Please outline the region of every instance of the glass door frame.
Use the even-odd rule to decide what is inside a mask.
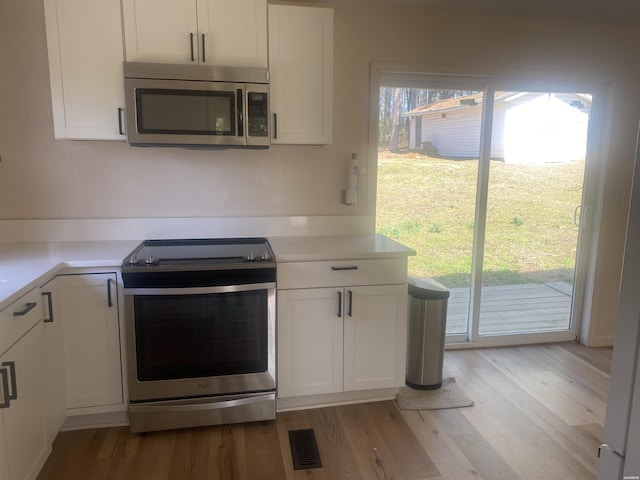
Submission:
[[[370,110],[370,165],[374,166],[371,177],[375,183],[369,190],[369,213],[372,231],[375,231],[376,210],[379,97],[381,87],[465,89],[484,91],[476,197],[476,220],[473,237],[473,250],[467,333],[447,336],[448,347],[490,346],[567,341],[575,340],[580,336],[581,328],[588,327],[596,261],[595,255],[600,224],[603,197],[604,167],[603,145],[609,133],[606,121],[609,102],[609,90],[606,83],[562,78],[526,79],[519,75],[504,73],[498,76],[482,74],[477,68],[465,67],[430,67],[422,65],[389,64],[373,63],[371,69]],[[524,333],[491,336],[479,334],[479,322],[485,235],[494,104],[495,91],[542,91],[591,93],[593,97],[587,137],[587,154],[583,182],[583,191],[580,216],[570,322],[570,327],[566,332]]]

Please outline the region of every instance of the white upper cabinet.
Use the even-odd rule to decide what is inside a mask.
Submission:
[[[44,0],[55,138],[80,139],[125,140],[123,125],[124,92],[122,63],[123,53],[120,0]]]
[[[179,64],[200,63],[222,66],[267,67],[267,11],[266,0],[123,0],[123,17],[127,61],[169,63]]]
[[[269,57],[273,144],[304,144],[317,145],[330,144],[332,140],[333,72],[333,9],[324,8],[278,5],[269,5]]]

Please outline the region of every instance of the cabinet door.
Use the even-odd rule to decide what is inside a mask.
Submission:
[[[111,273],[98,274],[66,275],[58,277],[58,296],[63,327],[68,408],[96,407],[123,403],[120,353],[116,273]]]
[[[241,67],[267,67],[267,9],[266,0],[198,0],[198,49],[200,62],[213,65]]]
[[[345,293],[344,350],[344,391],[394,387],[404,384],[406,344],[407,285],[387,285],[384,286],[347,287]]]
[[[332,140],[333,66],[333,10],[326,8],[304,7],[280,5],[269,5],[269,48],[271,109],[273,114],[272,143],[279,144],[330,144]]]
[[[57,279],[53,279],[40,288],[42,299],[42,309],[44,344],[44,355],[45,387],[47,391],[47,430],[49,442],[52,443],[63,425],[66,418],[66,393],[64,344],[61,316],[57,296]]]
[[[34,327],[0,358],[0,363],[8,376],[15,380],[15,390],[10,387],[15,398],[10,400],[9,405],[1,410],[4,424],[4,438],[9,475],[8,479],[22,480],[35,478],[51,450],[46,434],[43,377],[42,373],[43,359],[42,352],[43,348],[42,323],[40,322]],[[2,392],[2,399],[6,397],[6,392]],[[9,386],[13,383],[9,377]],[[12,366],[6,366],[9,361]]]
[[[151,62],[184,64],[197,62],[197,21],[196,0],[123,0],[123,19],[127,61]]]
[[[120,0],[44,0],[46,25],[55,137],[73,139],[104,139],[125,140],[122,124],[124,103],[122,38]]]
[[[343,378],[343,314],[341,302],[343,294],[343,288],[320,288],[312,289],[282,290],[278,292],[278,397],[285,397],[340,392],[342,388]]]

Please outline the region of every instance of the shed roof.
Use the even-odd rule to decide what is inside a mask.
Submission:
[[[484,92],[478,93],[445,99],[433,102],[416,108],[406,113],[405,116],[418,116],[432,112],[441,112],[467,108],[483,104]],[[494,102],[505,102],[512,98],[521,96],[530,92],[518,92],[496,91],[494,97]],[[575,94],[576,97],[591,104],[591,95],[587,94]]]

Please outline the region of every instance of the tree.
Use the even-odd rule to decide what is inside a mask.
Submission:
[[[402,100],[405,89],[399,88],[395,88],[393,94],[393,105],[391,118],[392,124],[392,132],[389,144],[389,150],[394,153],[400,153],[399,142],[399,136],[401,127],[402,109]]]

